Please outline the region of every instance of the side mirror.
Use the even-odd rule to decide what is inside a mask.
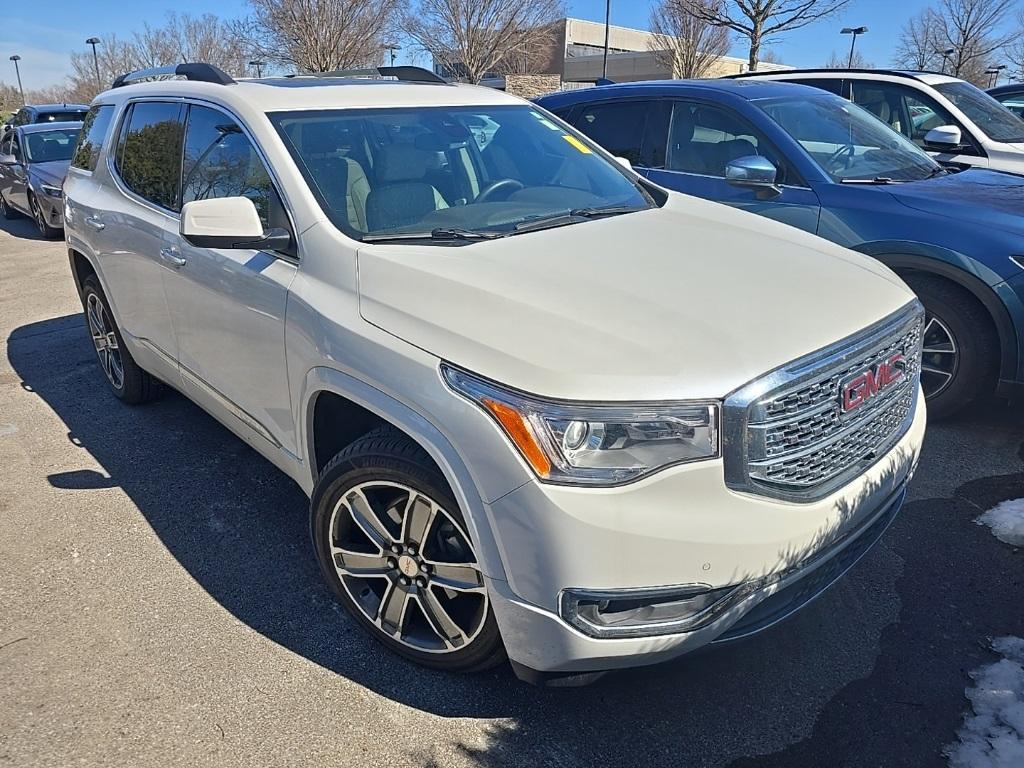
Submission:
[[[728,163],[725,169],[725,179],[728,184],[737,187],[769,191],[777,195],[781,191],[776,184],[777,169],[768,159],[762,156],[752,155],[739,158]]]
[[[941,150],[952,150],[960,148],[962,141],[962,134],[959,127],[952,125],[945,125],[936,127],[928,131],[924,138],[925,144],[930,148]]]
[[[17,162],[16,158],[10,154],[0,154],[0,165],[10,166],[16,164]]]
[[[624,167],[629,170],[634,170],[632,165],[630,161],[626,158],[621,156],[614,156],[615,161]]]
[[[188,202],[181,208],[180,233],[183,239],[196,247],[205,248],[275,250],[286,250],[291,243],[291,235],[286,229],[278,228],[264,230],[254,203],[248,197],[235,197],[204,199]]]

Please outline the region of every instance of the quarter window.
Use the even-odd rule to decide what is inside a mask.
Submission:
[[[188,125],[185,140],[183,168],[182,203],[204,199],[243,196],[252,200],[265,226],[269,225],[270,203],[273,192],[271,178],[259,155],[238,124],[226,114],[206,107],[192,106],[189,112]]]
[[[113,114],[114,108],[110,105],[98,105],[91,108],[85,118],[81,132],[79,141],[72,159],[71,165],[78,168],[89,171],[95,170],[101,148],[105,139]]]
[[[166,102],[135,102],[124,121],[118,146],[116,167],[125,185],[141,197],[163,208],[174,211],[179,210],[182,146],[184,128],[181,118],[182,104]]]
[[[666,121],[657,118],[664,113],[659,103],[650,101],[631,100],[619,102],[601,103],[584,107],[575,122],[576,127],[612,154],[629,160],[632,165],[643,167],[662,167],[664,163],[664,130]],[[658,127],[662,128],[660,138],[647,135],[649,122],[652,130],[656,132]]]

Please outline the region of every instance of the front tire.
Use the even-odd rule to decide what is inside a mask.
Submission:
[[[38,201],[34,195],[29,194],[29,204],[33,219],[41,236],[45,239],[55,239],[61,234],[61,230],[50,226],[46,220],[45,215]]]
[[[474,547],[468,536],[464,518],[448,486],[422,448],[402,434],[386,426],[368,433],[337,454],[326,466],[311,496],[311,534],[322,573],[341,603],[366,631],[399,655],[427,667],[449,671],[472,672],[494,666],[506,658]]]
[[[921,381],[927,399],[929,416],[936,418],[947,417],[962,409],[973,400],[993,391],[999,363],[999,345],[995,330],[985,309],[974,297],[961,288],[942,278],[930,275],[908,275],[905,280],[918,296],[926,310]]]
[[[159,393],[159,383],[149,374],[138,366],[125,346],[122,337],[110,312],[106,298],[95,276],[91,275],[82,280],[82,299],[87,327],[102,370],[113,393],[124,402],[132,405],[144,403],[156,398]]]

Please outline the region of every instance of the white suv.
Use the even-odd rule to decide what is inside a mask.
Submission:
[[[954,77],[937,73],[887,70],[791,70],[780,73],[744,73],[730,78],[751,78],[792,82],[822,88],[855,102],[944,162],[1024,174],[1024,121],[985,92],[969,83]]]
[[[114,394],[129,404],[145,401],[164,383],[186,394],[295,480],[311,498],[311,538],[326,581],[358,622],[390,648],[419,663],[451,670],[477,670],[510,658],[521,678],[550,681],[663,660],[707,644],[746,636],[778,621],[823,591],[868,549],[897,513],[922,442],[926,415],[919,388],[922,309],[906,286],[881,264],[780,224],[650,185],[576,131],[527,102],[488,88],[448,84],[419,69],[380,69],[399,80],[309,76],[236,82],[208,65],[179,65],[177,79],[120,85],[155,73],[137,73],[95,99],[65,187],[67,245],[93,343]]]

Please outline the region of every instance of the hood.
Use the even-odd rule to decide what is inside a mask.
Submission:
[[[35,163],[30,164],[30,173],[44,183],[58,187],[61,187],[70,165],[70,160],[59,160]]]
[[[581,400],[637,400],[717,398],[776,367],[863,329],[907,304],[914,296],[894,274],[877,262],[790,227],[708,201],[672,194],[666,207],[461,246],[378,244],[363,246],[357,255],[361,315],[369,322],[451,363],[515,388],[544,396]]]
[[[986,227],[1024,233],[1024,176],[982,169],[971,169],[924,181],[887,185],[883,189],[908,208],[945,217],[953,215],[960,221],[982,225]]]

